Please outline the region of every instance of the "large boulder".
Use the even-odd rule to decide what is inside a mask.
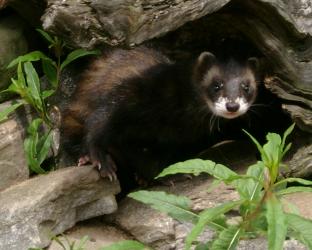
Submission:
[[[29,169],[26,160],[24,152],[23,143],[23,137],[25,132],[23,127],[20,121],[15,116],[0,123],[0,138],[1,136],[0,145],[0,173],[1,171],[0,180],[0,190],[4,189],[15,183],[28,179],[29,175]],[[11,102],[8,102],[0,104],[0,112],[9,106]]]
[[[52,236],[59,234],[74,226],[76,222],[88,219],[97,216],[114,212],[117,208],[115,194],[120,191],[119,182],[111,182],[100,177],[98,171],[90,166],[83,167],[72,167],[52,172],[46,175],[41,175],[13,186],[0,192],[0,249],[21,250],[27,250],[31,247],[44,247],[49,244]]]

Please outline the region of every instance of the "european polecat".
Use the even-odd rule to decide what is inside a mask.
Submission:
[[[211,132],[210,121],[213,115],[231,119],[240,116],[246,112],[255,99],[257,90],[255,72],[258,61],[253,57],[241,63],[230,58],[226,60],[216,58],[212,53],[206,52],[201,53],[196,59],[185,63],[173,63],[164,55],[154,50],[145,48],[138,48],[130,50],[115,49],[96,60],[84,74],[68,107],[63,116],[63,121],[61,129],[64,149],[71,154],[79,158],[79,166],[89,162],[98,167],[102,176],[115,179],[117,166],[136,166],[139,158],[140,164],[146,166],[144,171],[149,172],[148,166],[155,163],[164,167],[169,164],[182,159],[182,154]]]

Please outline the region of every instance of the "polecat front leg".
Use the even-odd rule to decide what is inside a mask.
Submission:
[[[117,167],[114,161],[111,156],[107,151],[109,140],[111,134],[109,123],[108,114],[106,109],[101,108],[96,110],[90,114],[85,124],[85,133],[84,144],[88,153],[87,155],[83,155],[79,160],[78,164],[83,165],[88,162],[91,162],[92,165],[98,169],[102,177],[108,177],[111,181],[117,179],[116,171]]]

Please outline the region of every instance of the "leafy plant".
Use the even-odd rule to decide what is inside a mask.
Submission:
[[[85,245],[89,239],[89,237],[87,236],[85,236],[78,241],[79,242],[73,241],[72,242],[65,236],[67,235],[62,235],[63,239],[64,237],[64,242],[57,236],[52,237],[52,241],[54,241],[58,243],[62,248],[64,250],[86,250]],[[41,248],[30,248],[27,250],[44,250]]]
[[[47,98],[54,94],[58,88],[61,73],[64,68],[72,62],[81,57],[88,55],[98,54],[98,51],[88,51],[81,49],[75,50],[68,54],[63,61],[61,60],[64,48],[66,45],[62,40],[55,36],[53,37],[42,30],[38,29],[38,32],[48,41],[50,49],[54,51],[55,57],[55,61],[40,51],[34,51],[16,58],[8,66],[8,68],[17,67],[17,79],[11,79],[12,83],[7,89],[1,92],[11,92],[20,96],[21,100],[17,101],[7,108],[0,112],[0,122],[8,118],[8,115],[21,106],[27,104],[33,108],[39,118],[35,119],[30,125],[28,129],[28,136],[24,142],[24,147],[28,164],[31,170],[36,173],[44,173],[45,171],[41,166],[47,156],[52,144],[52,130],[54,125],[49,115],[49,103],[47,102]],[[42,70],[50,84],[48,89],[43,90],[40,83],[40,79],[36,70],[33,65],[33,62],[36,62],[41,60]]]
[[[156,178],[178,173],[191,173],[195,175],[202,173],[207,173],[211,175],[219,182],[223,182],[234,187],[238,193],[240,198],[238,200],[224,203],[212,208],[207,209],[197,214],[191,210],[191,202],[187,197],[177,196],[163,192],[153,191],[138,191],[128,195],[134,199],[150,205],[154,208],[169,215],[177,220],[194,222],[194,226],[185,241],[185,249],[188,250],[195,244],[195,249],[208,250],[223,250],[235,249],[240,239],[247,238],[251,236],[267,236],[269,250],[281,250],[286,236],[295,238],[307,246],[312,250],[312,220],[306,219],[293,212],[285,212],[281,200],[285,194],[300,192],[312,192],[312,181],[305,180],[300,178],[293,178],[281,179],[278,175],[279,168],[283,157],[290,148],[291,144],[286,144],[286,138],[294,128],[294,124],[285,131],[282,138],[278,134],[270,133],[266,136],[267,142],[263,147],[248,132],[244,132],[253,140],[261,155],[261,160],[248,168],[246,174],[240,175],[234,172],[221,164],[217,164],[209,160],[194,159],[174,164],[163,170]],[[206,227],[210,227],[216,232],[214,240],[210,242],[194,243]],[[235,224],[229,224],[225,217],[226,213],[234,209],[240,212],[241,221]],[[289,187],[285,184],[294,182],[298,183],[302,185]],[[139,248],[128,248],[134,250]]]

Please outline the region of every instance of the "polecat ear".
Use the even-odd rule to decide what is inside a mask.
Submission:
[[[196,62],[194,70],[194,73],[197,79],[198,80],[202,78],[206,71],[207,72],[216,62],[216,58],[212,53],[208,52],[202,52],[197,59]]]
[[[216,61],[216,58],[212,53],[208,52],[202,52],[199,56],[197,60],[197,65],[201,68],[209,69]]]
[[[247,63],[247,64],[252,70],[256,72],[258,70],[259,66],[259,60],[255,57],[250,57],[252,58],[248,58]]]

